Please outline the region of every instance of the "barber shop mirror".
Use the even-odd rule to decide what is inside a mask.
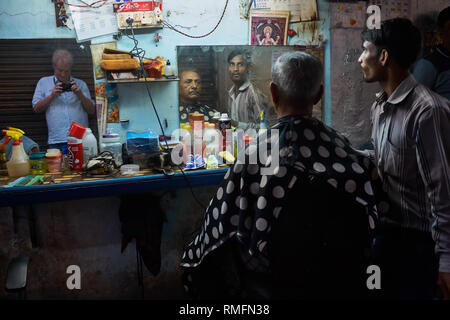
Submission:
[[[323,62],[323,49],[315,47],[289,46],[178,46],[177,50],[179,82],[179,116],[180,124],[188,122],[188,113],[199,112],[205,114],[205,121],[211,121],[215,112],[228,113],[229,117],[239,123],[239,127],[259,127],[261,111],[265,111],[266,123],[270,126],[276,122],[276,116],[271,99],[269,87],[271,79],[271,66],[282,53],[297,50],[305,51],[316,56]],[[322,100],[313,108],[313,116],[322,121]]]

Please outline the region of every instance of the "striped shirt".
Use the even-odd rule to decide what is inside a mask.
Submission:
[[[235,96],[235,84],[229,89],[228,108],[232,119],[239,122],[238,128],[245,130],[252,128],[259,128],[261,110],[262,111],[268,107],[268,103],[267,99],[263,93],[249,81],[246,81],[239,89],[239,93]]]
[[[379,173],[383,183],[383,189],[387,192],[394,207],[390,212],[396,212],[396,215],[380,216],[380,222],[389,225],[396,225],[403,228],[431,232],[436,245],[436,252],[440,258],[440,272],[450,272],[450,101],[440,96],[416,82],[413,76],[409,75],[396,89],[390,97],[383,91],[377,94],[377,98],[371,109],[372,133],[372,139],[375,149],[375,158]]]

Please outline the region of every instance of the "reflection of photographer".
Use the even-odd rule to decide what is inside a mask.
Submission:
[[[92,115],[95,111],[95,106],[90,97],[89,90],[85,82],[79,79],[71,77],[71,71],[73,63],[72,55],[66,50],[55,50],[52,60],[54,72],[53,76],[44,77],[40,79],[36,87],[32,102],[34,112],[40,113],[46,111],[46,116],[48,131],[48,148],[61,148],[67,141],[67,136],[68,130],[72,122],[76,122],[88,128],[88,113]]]

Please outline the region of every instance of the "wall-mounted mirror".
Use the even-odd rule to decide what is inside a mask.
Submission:
[[[205,121],[211,121],[214,112],[227,113],[234,120],[239,121],[240,127],[245,128],[254,124],[259,127],[260,112],[266,109],[267,121],[268,125],[273,124],[276,120],[269,89],[271,78],[271,67],[273,62],[282,54],[288,51],[297,50],[305,51],[319,57],[323,64],[323,49],[316,47],[290,46],[177,46],[179,85],[179,115],[180,123],[188,122],[188,113],[197,111],[205,114]],[[314,108],[313,113],[314,117],[322,120],[322,102],[320,101]]]

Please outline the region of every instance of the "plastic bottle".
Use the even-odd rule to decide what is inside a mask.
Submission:
[[[164,75],[167,77],[174,77],[174,71],[171,65],[170,60],[167,60],[167,62],[165,66],[164,67]]]
[[[69,166],[71,170],[76,171],[82,170],[83,162],[83,156],[82,139],[86,129],[85,127],[77,123],[73,122],[69,130],[69,135],[67,140],[68,150],[68,158]]]
[[[70,169],[74,171],[78,171],[82,170],[83,162],[83,156],[82,139],[74,138],[76,137],[69,136],[67,141],[68,147],[68,160]]]
[[[9,177],[19,177],[27,175],[30,173],[30,164],[28,155],[24,152],[23,144],[21,139],[13,141],[12,154],[10,159],[6,164],[8,172]]]
[[[209,155],[213,155],[217,156],[220,150],[219,151],[220,145],[220,135],[219,131],[215,128],[214,124],[211,123],[206,126],[204,134],[205,148],[204,153],[204,157],[208,157]]]
[[[220,112],[215,112],[212,119],[211,118],[211,123],[213,123],[216,129],[219,129],[219,124],[220,114],[221,116]]]
[[[222,146],[222,151],[228,151],[232,154],[233,154],[232,143],[232,136],[231,132],[228,133],[228,136],[226,132],[231,130],[231,119],[229,118],[227,113],[222,113],[222,114],[219,120],[219,130],[222,136],[223,145]]]
[[[7,127],[7,130],[3,130],[1,131],[14,140],[12,150],[12,155],[10,160],[6,164],[7,169],[9,177],[19,177],[27,175],[30,173],[30,165],[29,158],[24,149],[21,137],[25,132],[17,128]]]
[[[105,151],[109,151],[113,154],[114,158],[115,161],[118,166],[122,165],[123,162],[122,157],[122,144],[121,144],[119,135],[115,133],[111,133],[107,134],[103,134],[102,139],[102,141],[100,145],[100,150],[101,152]]]
[[[97,139],[90,128],[86,128],[86,131],[84,135],[82,140],[83,154],[83,163],[87,163],[90,158],[96,156],[98,153]]]

